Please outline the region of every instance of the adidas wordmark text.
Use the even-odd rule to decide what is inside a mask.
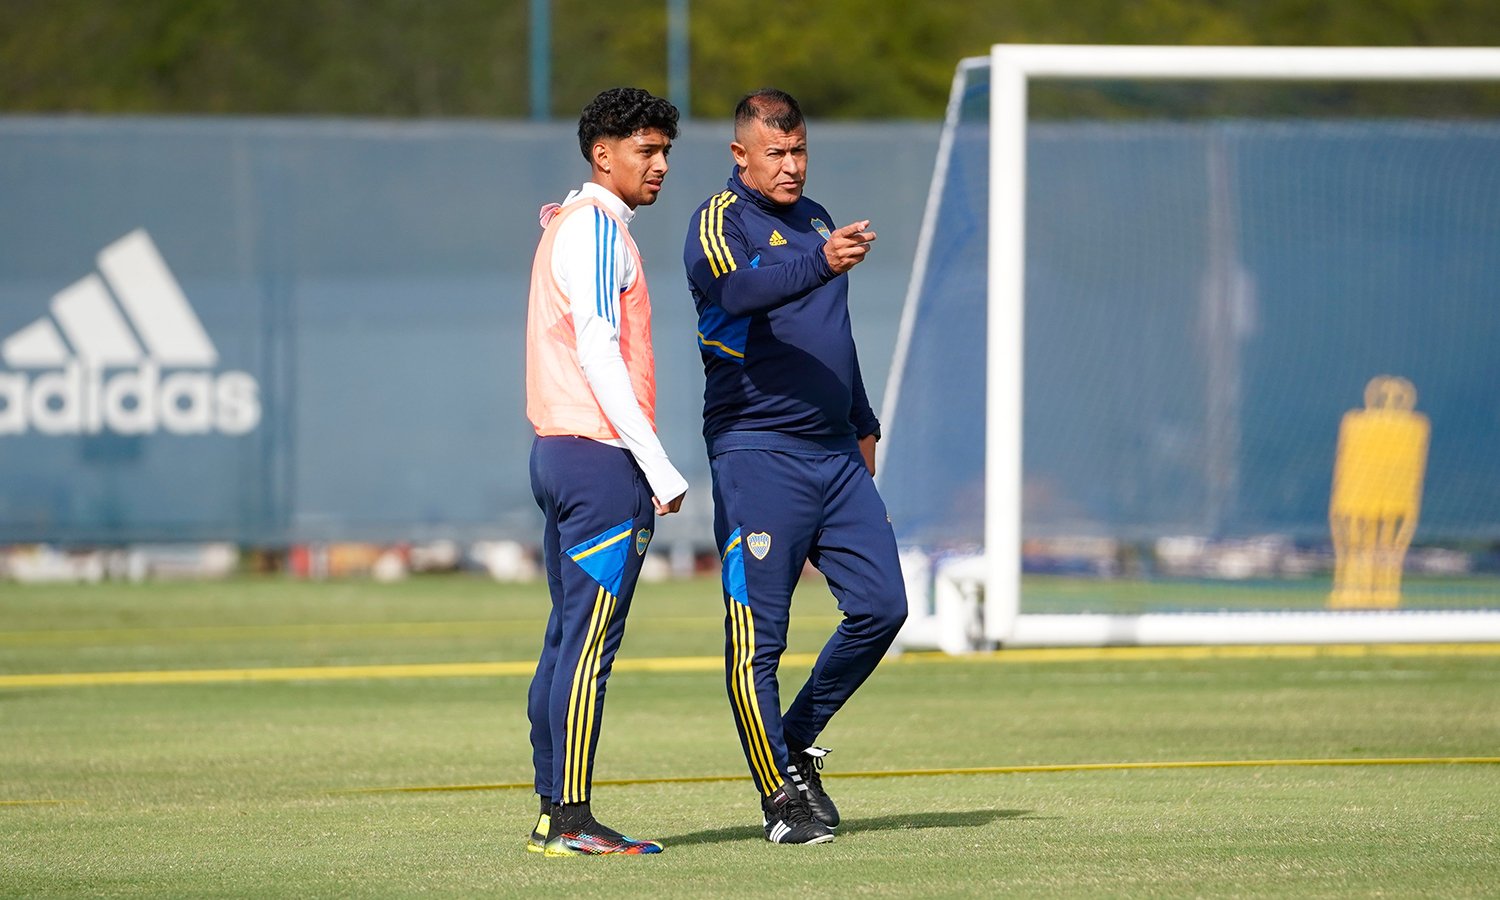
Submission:
[[[53,296],[50,318],[46,315],[0,342],[0,358],[11,371],[0,370],[0,435],[23,434],[32,429],[43,435],[97,434],[106,431],[129,435],[154,433],[243,435],[258,427],[262,413],[258,384],[248,372],[215,372],[218,353],[148,233],[140,228],[103,249],[97,258],[103,276],[91,274]]]

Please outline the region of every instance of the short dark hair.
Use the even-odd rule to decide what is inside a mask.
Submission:
[[[775,88],[765,87],[748,94],[740,100],[735,109],[734,122],[736,131],[753,121],[758,121],[771,128],[784,132],[790,132],[803,125],[805,120],[798,101],[788,93]]]
[[[669,102],[638,88],[618,87],[600,92],[583,110],[579,119],[578,134],[580,149],[585,159],[592,163],[592,147],[601,138],[620,139],[646,129],[660,130],[670,139],[677,138],[679,111]]]

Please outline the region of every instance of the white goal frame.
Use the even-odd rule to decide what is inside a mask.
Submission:
[[[1028,614],[1020,611],[1026,173],[1027,91],[1031,79],[1236,80],[1275,81],[1500,81],[1500,48],[1213,47],[998,44],[988,57],[964,60],[954,83],[957,88],[964,70],[986,65],[990,68],[988,304],[986,384],[984,557],[938,577],[936,592],[968,598],[961,606],[982,620],[944,626],[949,641],[916,640],[953,647],[960,632],[993,645],[1036,646],[1123,644],[1316,643],[1410,641],[1500,641],[1500,611],[1441,611],[1206,613],[1123,615],[1093,614]],[[885,405],[887,413],[893,410],[935,209],[946,171],[946,147],[955,123],[956,96],[950,107],[898,343]]]

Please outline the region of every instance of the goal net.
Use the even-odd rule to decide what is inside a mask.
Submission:
[[[1500,91],[1500,51],[1485,49],[1201,48],[998,46],[990,57],[962,61],[954,81],[883,411],[880,481],[901,546],[913,611],[902,645],[961,650],[993,645],[1500,640]]]

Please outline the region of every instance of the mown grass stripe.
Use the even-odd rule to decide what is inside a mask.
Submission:
[[[1016,774],[1217,768],[1333,767],[1443,765],[1500,765],[1500,757],[1399,757],[1395,758],[1364,758],[1156,761],[1138,762],[1051,764],[841,772],[822,772],[822,778],[873,778]],[[331,789],[327,793],[336,795],[475,791],[532,789],[533,781],[509,783]],[[726,775],[684,776],[595,780],[594,786],[662,785],[745,781],[745,774]]]
[[[909,653],[886,662],[899,665],[948,664],[1016,664],[1074,662],[1257,659],[1290,659],[1378,657],[1500,656],[1500,643],[1455,643],[1451,644],[1282,645],[1241,645],[1023,649],[950,656],[937,652]],[[74,687],[300,681],[419,678],[531,676],[535,669],[534,660],[458,663],[393,664],[305,667],[22,674],[0,675],[0,688]],[[613,665],[616,671],[664,673],[721,672],[725,663],[720,656],[617,659]],[[784,654],[782,665],[809,666],[816,661],[816,653]]]
[[[309,624],[291,625],[188,626],[165,628],[113,628],[0,631],[0,645],[33,645],[175,643],[204,641],[325,639],[400,636],[428,636],[443,637],[536,630],[536,621],[518,620],[512,622],[486,621]]]
[[[279,625],[237,625],[140,628],[40,629],[0,631],[0,645],[22,646],[45,645],[82,645],[163,644],[208,641],[285,640],[322,640],[371,637],[456,637],[538,631],[538,623],[535,619],[497,620],[285,624]],[[631,620],[634,627],[693,629],[716,626],[723,620],[722,615],[715,617],[662,617],[640,616]],[[839,616],[800,616],[793,626],[805,627],[837,624]]]
[[[418,664],[224,669],[25,674],[21,675],[0,675],[0,688],[33,687],[76,687],[138,685],[172,685],[248,682],[322,681],[337,680],[460,677],[516,676],[533,674],[536,665],[534,661],[508,661],[488,663]]]

